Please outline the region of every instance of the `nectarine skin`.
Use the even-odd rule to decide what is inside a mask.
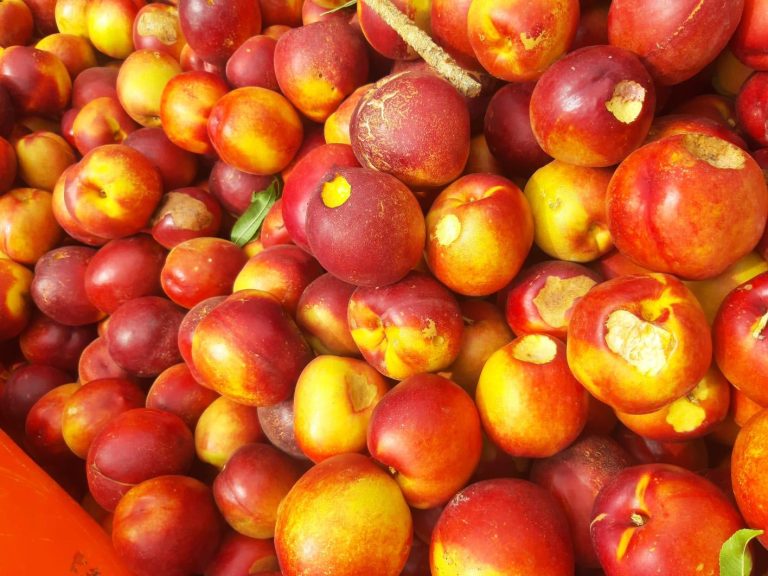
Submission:
[[[474,0],[469,8],[467,26],[470,45],[480,63],[490,74],[510,82],[524,82],[538,79],[549,66],[566,52],[574,37],[579,23],[579,2],[575,0],[538,0],[534,1],[510,0]]]
[[[615,441],[609,437],[597,435],[586,435],[568,448],[549,458],[534,461],[531,470],[530,479],[551,492],[563,507],[569,523],[577,565],[597,569],[600,565],[594,550],[590,534],[590,523],[593,517],[592,512],[594,501],[601,489],[613,479],[619,471],[635,463],[629,454]]]
[[[394,176],[368,168],[345,168],[341,167],[327,173],[323,182],[314,190],[307,206],[306,235],[311,252],[325,269],[343,281],[360,286],[384,286],[399,281],[420,262],[424,248],[425,230],[424,218],[420,207],[412,191]]]
[[[427,264],[438,279],[455,292],[471,296],[485,296],[498,291],[510,282],[520,270],[533,243],[534,227],[529,203],[518,187],[512,182],[500,176],[485,174],[471,174],[459,178],[442,191],[433,202],[426,217],[427,234],[426,251]]]
[[[608,227],[617,249],[639,265],[657,272],[666,272],[687,279],[705,279],[719,274],[754,248],[762,235],[768,214],[768,189],[761,169],[749,154],[725,140],[701,134],[679,134],[647,144],[629,155],[613,174],[607,192]]]
[[[232,90],[220,98],[213,106],[208,117],[208,134],[214,149],[222,160],[238,169],[252,174],[265,175],[277,173],[287,166],[297,152],[302,142],[303,128],[298,113],[288,100],[279,93],[260,87],[245,87]],[[252,143],[258,143],[255,149]]]
[[[369,458],[360,454],[343,454],[328,459],[314,466],[300,478],[282,502],[278,511],[275,535],[275,545],[281,569],[285,576],[318,576],[331,573],[335,576],[361,576],[374,573],[378,576],[398,576],[405,565],[412,543],[412,521],[410,511],[396,482]]]
[[[91,150],[68,172],[64,184],[64,201],[68,210],[74,219],[87,233],[109,239],[127,236],[140,232],[147,224],[162,195],[162,181],[155,167],[143,154],[123,144],[106,144]]]
[[[636,55],[627,50],[610,46],[590,46],[571,52],[546,70],[537,83],[531,95],[530,116],[533,133],[544,151],[557,160],[582,166],[605,167],[616,164],[642,143],[648,133],[655,111],[655,88],[650,76]],[[578,106],[572,105],[575,98],[580,102]]]
[[[499,448],[516,457],[549,457],[565,448],[577,438],[586,424],[588,409],[588,393],[570,372],[566,360],[565,344],[557,339],[543,334],[531,334],[519,337],[492,354],[483,367],[477,386],[475,397],[484,430]]]
[[[719,308],[712,327],[714,356],[718,366],[729,381],[750,399],[763,406],[768,406],[768,394],[764,385],[768,367],[766,362],[764,334],[768,283],[768,272],[764,272],[739,285],[726,296]]]
[[[458,355],[463,329],[463,324],[459,307],[453,295],[434,279],[422,273],[412,271],[402,281],[379,288],[358,288],[350,299],[348,307],[348,321],[352,337],[366,360],[385,376],[401,380],[422,372],[438,371],[449,366]]]
[[[560,504],[544,488],[525,480],[504,478],[477,482],[460,491],[444,508],[432,533],[430,548],[430,568],[433,576],[463,576],[469,574],[545,574],[549,576],[572,576],[574,572],[574,553],[566,517]]]
[[[196,326],[193,333],[191,355],[195,373],[199,375],[203,384],[232,399],[253,406],[270,405],[288,398],[302,369],[312,358],[313,354],[294,322],[277,299],[267,293],[256,290],[244,290],[234,294],[212,309]]]
[[[719,574],[719,552],[724,542],[744,525],[737,510],[724,494],[711,482],[700,476],[677,466],[661,464],[630,466],[621,471],[604,487],[596,498],[590,530],[596,554],[607,573],[617,576],[658,573],[663,574]]]
[[[745,2],[741,0],[685,0],[670,4],[662,0],[639,4],[626,0],[619,0],[611,3],[608,16],[608,35],[610,44],[630,50],[639,55],[654,78],[662,85],[674,85],[694,76],[716,57],[726,45],[738,25]]]
[[[363,96],[358,104],[350,125],[351,144],[358,160],[362,165],[392,174],[410,186],[439,186],[449,183],[461,174],[469,154],[470,125],[467,104],[453,86],[431,72],[407,71],[385,77]]]
[[[213,499],[210,488],[198,480],[187,476],[165,475],[143,482],[131,490],[120,502],[115,512],[112,531],[112,543],[119,557],[139,576],[186,576],[193,573],[201,573],[213,558],[222,535],[224,526]],[[190,517],[194,517],[196,521],[190,523]]]
[[[316,122],[324,122],[344,99],[367,80],[369,66],[365,43],[360,33],[344,22],[336,20],[327,20],[292,29],[281,36],[274,50],[274,70],[281,91],[304,115]]]
[[[768,526],[768,515],[766,515],[766,495],[768,491],[767,476],[765,466],[766,460],[761,456],[768,442],[768,411],[762,410],[750,419],[744,426],[739,433],[733,448],[731,460],[731,476],[734,496],[739,509],[749,527],[765,530]],[[768,537],[764,534],[758,537],[764,546],[768,545]]]
[[[112,512],[131,487],[146,480],[166,474],[184,474],[188,472],[194,459],[194,443],[192,433],[180,417],[164,411],[145,408],[136,408],[121,413],[107,423],[91,442],[86,462],[89,490],[99,504]]]
[[[409,506],[425,509],[443,505],[468,481],[480,460],[482,445],[480,418],[471,397],[459,386],[446,378],[432,374],[418,374],[401,382],[381,399],[374,410],[369,424],[367,445],[371,456],[392,470]]]

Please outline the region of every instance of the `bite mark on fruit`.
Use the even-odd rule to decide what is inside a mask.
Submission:
[[[645,320],[626,310],[616,310],[609,315],[606,325],[607,331],[605,337],[606,344],[611,351],[618,355],[642,374],[648,376],[656,376],[665,368],[669,357],[676,345],[676,340],[673,334]]]
[[[151,221],[152,226],[167,216],[171,216],[174,222],[178,227],[190,230],[203,230],[210,226],[212,219],[212,215],[203,202],[186,194],[172,192],[168,192],[164,197],[161,203]]]
[[[348,200],[351,195],[351,186],[347,180],[341,175],[337,175],[334,179],[324,184],[322,188],[321,195],[323,203],[327,208],[336,208],[341,206]]]
[[[607,226],[601,223],[591,223],[587,231],[588,237],[592,239],[594,248],[600,253],[604,253],[609,250],[613,243],[613,239]]]
[[[458,239],[461,232],[461,223],[458,217],[453,214],[447,214],[438,221],[435,227],[432,237],[442,246],[448,246]]]
[[[142,13],[137,22],[137,32],[141,37],[154,36],[161,42],[166,45],[172,45],[177,42],[178,36],[176,26],[177,21],[174,15],[174,11],[156,11],[152,13]]]
[[[613,93],[610,99],[605,102],[606,109],[618,120],[625,124],[630,124],[636,120],[641,114],[646,95],[646,91],[644,87],[635,81],[627,80],[622,80],[615,85]]]
[[[421,330],[422,337],[429,340],[434,338],[438,335],[435,322],[431,319],[427,319],[427,326]]]
[[[692,393],[676,400],[670,406],[665,420],[673,429],[676,433],[685,433],[694,431],[705,421],[707,413],[705,409],[700,405],[699,401]]]
[[[546,335],[541,335],[536,334],[523,336],[514,347],[512,351],[513,357],[520,361],[540,365],[546,364],[552,361],[555,357],[557,353],[557,347],[553,339]]]
[[[566,314],[573,306],[575,301],[588,292],[596,283],[593,279],[583,275],[569,278],[562,278],[555,276],[549,276],[542,287],[532,301],[541,318],[552,327],[563,327],[567,324]]]
[[[534,34],[530,35],[525,31],[520,33],[519,36],[521,42],[524,48],[528,51],[536,49],[547,38],[542,29],[537,35],[534,31]]]
[[[356,373],[347,373],[345,376],[345,381],[347,396],[354,412],[359,412],[363,411],[372,405],[376,397],[377,389],[364,375]]]
[[[681,141],[688,152],[697,159],[703,161],[716,168],[721,169],[735,169],[740,170],[744,168],[746,161],[744,152],[736,146],[722,139],[707,135],[694,133],[684,135]]]

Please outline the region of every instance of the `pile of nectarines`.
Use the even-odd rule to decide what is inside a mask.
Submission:
[[[0,0],[0,426],[109,533],[116,556],[135,576],[545,576],[742,575],[768,567],[768,314],[768,0],[82,0]]]

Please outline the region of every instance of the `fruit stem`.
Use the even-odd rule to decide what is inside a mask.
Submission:
[[[460,66],[456,62],[449,54],[433,41],[431,37],[418,27],[403,13],[397,9],[390,0],[366,0],[365,4],[380,17],[432,68],[442,77],[453,85],[459,92],[468,97],[475,97],[480,94],[482,87],[481,83]]]
[[[644,525],[646,520],[644,516],[641,514],[637,512],[633,512],[630,516],[632,522],[635,526],[640,527]]]

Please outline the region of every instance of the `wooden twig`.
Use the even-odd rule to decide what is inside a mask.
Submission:
[[[365,0],[365,5],[380,17],[431,67],[442,77],[452,84],[459,92],[468,97],[475,97],[479,95],[482,87],[480,82],[462,67],[442,48],[433,41],[431,37],[417,26],[389,0]]]

